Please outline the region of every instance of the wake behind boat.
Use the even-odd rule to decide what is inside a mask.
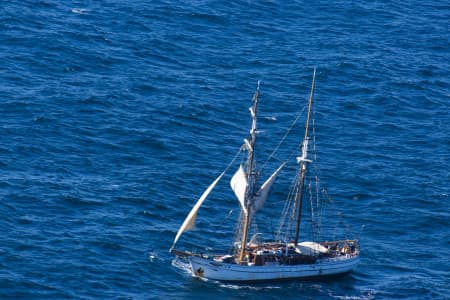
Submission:
[[[359,261],[359,250],[358,239],[349,239],[326,241],[301,239],[301,225],[305,214],[303,202],[306,194],[312,191],[311,185],[305,184],[310,164],[314,162],[314,157],[309,157],[308,146],[311,139],[310,129],[311,115],[315,82],[315,69],[314,72],[306,117],[304,138],[301,144],[301,153],[296,157],[297,169],[294,182],[291,188],[280,219],[278,232],[275,238],[269,241],[264,241],[263,236],[256,232],[249,241],[250,225],[254,222],[258,211],[263,208],[269,194],[270,189],[275,180],[285,166],[287,161],[282,163],[262,185],[258,185],[258,177],[260,173],[256,168],[255,149],[257,130],[257,116],[259,97],[259,83],[253,98],[253,103],[250,109],[251,119],[250,137],[244,140],[244,145],[240,148],[246,156],[246,162],[240,165],[237,171],[231,178],[230,184],[240,204],[240,216],[237,228],[237,238],[234,242],[230,253],[215,255],[206,255],[182,250],[178,250],[174,248],[182,233],[194,227],[198,211],[205,200],[226,172],[228,168],[206,189],[188,215],[179,230],[176,236],[170,252],[179,258],[188,259],[193,276],[222,281],[230,281],[241,282],[282,280],[298,278],[310,278],[333,275],[348,272],[355,268]],[[320,233],[321,222],[319,205],[319,201],[313,201],[310,195],[310,214],[306,221],[313,223],[314,233]],[[319,185],[317,176],[316,178],[316,187]]]

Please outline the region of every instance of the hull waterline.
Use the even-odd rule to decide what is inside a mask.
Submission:
[[[188,257],[192,270],[193,276],[198,277],[221,281],[246,282],[267,281],[272,281],[296,279],[306,279],[329,276],[346,273],[355,268],[359,261],[359,256],[347,256],[323,259],[311,264],[287,265],[277,265],[251,266],[216,262],[211,260],[195,256]]]

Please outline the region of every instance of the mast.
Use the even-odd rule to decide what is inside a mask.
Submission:
[[[307,169],[307,163],[312,161],[307,159],[308,146],[308,142],[309,138],[308,134],[310,118],[312,104],[313,96],[315,81],[315,76],[316,70],[314,67],[313,77],[310,94],[308,106],[307,118],[305,126],[305,135],[303,140],[302,149],[302,156],[297,158],[297,160],[300,165],[299,169],[300,173],[300,185],[298,189],[298,195],[297,193],[298,201],[298,205],[296,226],[295,239],[295,245],[297,245],[299,237],[299,233],[301,218],[302,207],[303,193],[305,177]]]
[[[247,139],[244,140],[248,152],[247,161],[247,181],[248,183],[245,197],[245,201],[246,211],[244,209],[244,221],[242,234],[241,247],[239,257],[239,263],[243,263],[244,259],[249,226],[250,220],[250,209],[252,201],[254,197],[255,191],[254,193],[255,188],[256,174],[254,171],[254,147],[256,139],[256,126],[257,118],[256,120],[257,109],[259,98],[259,93],[260,81],[258,81],[257,88],[253,97],[253,104],[250,110],[252,121],[249,140]]]

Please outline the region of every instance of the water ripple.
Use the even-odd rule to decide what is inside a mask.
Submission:
[[[448,15],[445,4],[437,1],[365,3],[350,1],[308,3],[272,1],[195,1],[79,2],[11,0],[0,7],[0,115],[0,210],[3,241],[0,251],[0,298],[211,298],[285,299],[298,298],[299,290],[306,299],[376,299],[380,298],[437,299],[446,298],[449,177],[449,90]],[[227,285],[195,280],[173,265],[168,249],[180,223],[204,188],[223,170],[241,145],[249,124],[248,108],[257,80],[262,80],[258,143],[264,148],[273,149],[308,95],[312,67],[318,67],[315,121],[322,180],[335,200],[328,207],[343,211],[338,220],[346,219],[361,234],[362,261],[356,272],[336,281],[287,283],[258,286]],[[186,234],[185,245],[195,246],[188,238],[198,238],[199,244],[227,245],[228,214],[239,207],[226,185],[216,188],[213,199],[200,212],[196,231]],[[288,140],[295,145],[303,129],[299,126]],[[284,195],[282,189],[274,191],[274,208]]]

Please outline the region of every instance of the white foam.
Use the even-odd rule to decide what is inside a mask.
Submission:
[[[82,8],[74,8],[70,11],[73,13],[80,14],[86,14],[87,12],[87,10]]]

